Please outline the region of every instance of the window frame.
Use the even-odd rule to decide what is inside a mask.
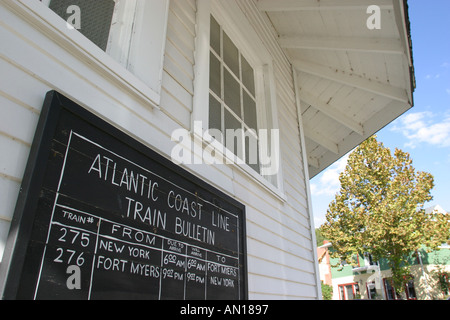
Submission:
[[[360,294],[360,290],[359,285],[357,282],[352,282],[354,283],[347,283],[339,284],[338,287],[339,296],[339,300],[352,300],[356,299],[357,294],[361,295]],[[348,287],[351,287],[352,291],[352,299],[348,299],[350,298],[347,296],[347,291]]]
[[[404,284],[404,291],[406,300],[417,300],[417,294],[415,290],[415,286],[414,277],[410,274],[408,282]],[[392,278],[383,278],[386,300],[397,300],[401,299],[401,295],[400,298],[395,291],[393,287],[392,280],[393,282]],[[413,290],[414,297],[411,297],[410,294],[409,290]]]
[[[68,27],[68,23],[54,12],[48,6],[50,0],[5,0],[8,6],[24,15],[28,21],[36,26],[56,43],[65,49],[71,54],[82,61],[86,61],[95,71],[105,78],[125,89],[127,93],[154,109],[159,109],[161,96],[163,67],[169,8],[169,0],[157,0],[164,1],[164,8],[165,14],[159,17],[161,25],[159,26],[162,40],[159,45],[155,46],[158,53],[153,53],[151,58],[147,65],[156,64],[158,71],[156,75],[152,74],[153,80],[142,79],[126,66],[118,61],[117,58],[104,51],[75,29]],[[145,50],[145,48],[137,45],[136,50]],[[142,34],[138,35],[142,40]]]
[[[441,292],[445,295],[448,295],[450,292],[449,285],[450,287],[450,278],[448,273],[444,271],[443,271],[438,274],[439,279],[439,283]]]
[[[411,279],[407,280],[409,281],[405,283],[405,289],[406,299],[409,300],[417,300],[417,294],[415,288],[415,284],[414,279],[411,275]]]
[[[369,281],[371,282],[366,282],[366,288],[367,296],[369,300],[374,300],[377,298],[378,294],[376,287],[375,281]]]
[[[247,148],[250,145],[245,141],[247,136],[259,143],[258,129],[261,121],[258,117],[257,106],[259,102],[256,95],[258,89],[255,80],[257,74],[253,65],[251,65],[241,51],[230,38],[221,24],[216,21],[219,27],[220,53],[211,45],[210,48],[210,56],[217,60],[220,67],[220,73],[219,78],[220,84],[219,95],[211,86],[211,82],[209,87],[210,97],[210,101],[213,99],[221,105],[221,112],[220,117],[221,121],[220,130],[223,133],[230,128],[226,126],[226,116],[227,112],[231,116],[233,120],[239,123],[239,129],[243,130],[246,134],[241,135],[237,138],[242,141],[236,146],[241,148],[235,152],[229,149],[229,145],[226,139],[226,133],[222,136],[224,147],[233,152],[236,157],[244,163],[245,162],[248,166],[252,167],[247,158]],[[227,74],[237,86],[239,101],[239,110],[233,110],[233,106],[228,104],[227,97]],[[237,51],[237,55],[238,63],[236,72],[226,61],[225,46],[225,35],[233,44]],[[256,126],[252,128],[249,126],[250,122],[246,118],[245,96],[247,96],[254,103],[256,119]],[[244,80],[243,71],[243,60],[249,65],[252,71],[253,83],[253,88],[248,88]],[[260,174],[259,153],[257,159],[258,169],[252,168]],[[208,110],[209,120],[211,120],[211,105]],[[212,13],[210,18],[216,20]],[[211,128],[210,123],[207,128]]]
[[[275,84],[273,66],[273,59],[248,20],[237,4],[232,1],[206,0],[197,2],[196,44],[194,75],[194,91],[191,133],[197,143],[203,141],[203,133],[209,129],[209,105],[210,87],[209,83],[210,67],[210,21],[212,15],[248,62],[253,67],[255,75],[255,95],[257,107],[257,119],[258,129],[279,129],[278,120]],[[214,148],[216,156],[225,158],[227,163],[243,172],[253,180],[257,182],[283,202],[287,199],[283,190],[283,184],[280,154],[277,155],[278,173],[271,176],[264,176],[253,169],[248,164],[236,161],[234,153],[228,150],[221,142],[214,141],[209,144]],[[269,154],[268,150],[262,150],[259,146],[258,153],[261,162],[261,153]]]
[[[378,265],[377,261],[375,261],[373,260],[373,256],[369,253],[365,252],[363,256],[364,256],[364,265],[367,266],[376,266]]]
[[[385,294],[386,300],[397,300],[397,295],[393,287],[391,278],[383,278]]]

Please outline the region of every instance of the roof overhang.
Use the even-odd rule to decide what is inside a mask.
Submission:
[[[407,0],[255,0],[258,9],[267,15],[278,37],[278,41],[294,68],[299,93],[309,168],[310,178],[316,175],[412,107],[415,84],[408,13]],[[375,13],[367,9],[375,3],[380,9],[380,29],[369,29],[367,22]]]

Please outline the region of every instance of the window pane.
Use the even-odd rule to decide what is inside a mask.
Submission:
[[[346,300],[353,300],[354,298],[353,293],[353,289],[352,285],[349,285],[345,287]]]
[[[224,31],[223,33],[223,58],[225,63],[233,72],[238,78],[240,78],[239,73],[239,54],[238,50],[231,40]]]
[[[79,31],[103,50],[106,51],[106,50],[115,4],[115,0],[98,0],[94,1],[90,0],[52,0],[50,3],[49,8],[65,20],[68,21],[77,11],[68,10],[69,6],[78,6],[73,8],[79,8],[80,27]]]
[[[406,286],[407,286],[407,289],[408,299],[417,299],[414,285],[414,280],[409,280]]]
[[[367,287],[369,299],[375,299],[377,294],[376,289],[375,283],[373,282],[369,282],[368,284],[367,282]]]
[[[384,282],[387,294],[387,300],[395,300],[395,295],[394,290],[389,279],[384,279]]]
[[[210,52],[210,89],[219,97],[221,97],[221,66],[220,62],[212,52]]]
[[[211,16],[210,36],[210,45],[215,52],[220,56],[221,52],[220,47],[220,27],[217,21]]]
[[[242,140],[242,127],[240,121],[235,117],[227,110],[225,108],[225,146],[236,155],[243,160],[242,149],[243,151],[242,145],[243,141]]]
[[[224,69],[224,100],[226,105],[234,112],[240,117],[241,117],[240,93],[240,85],[228,70]]]
[[[224,146],[260,174],[259,143],[256,131],[258,131],[255,80],[254,70],[230,38],[215,19],[211,15],[210,62],[210,103],[209,128],[213,129],[222,127]]]
[[[340,299],[343,300],[345,300],[344,291],[343,286],[339,286]]]
[[[252,134],[248,133],[245,136],[245,157],[246,164],[250,166],[254,170],[259,173],[260,173],[259,157],[258,150],[259,150],[258,145],[258,141],[256,137]]]
[[[221,106],[220,102],[215,99],[211,94],[209,97],[209,129],[215,129],[222,130],[222,126],[221,125],[222,121]]]
[[[257,125],[256,102],[249,96],[247,92],[244,91],[243,94],[244,119],[244,123],[250,128],[255,130],[256,132],[257,128],[258,130]]]
[[[242,81],[244,85],[249,91],[254,97],[255,95],[255,90],[254,75],[254,71],[253,69],[244,57],[241,54],[242,72]]]

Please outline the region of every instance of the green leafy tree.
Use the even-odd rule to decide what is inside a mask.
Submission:
[[[332,300],[333,290],[332,286],[325,284],[322,281],[321,284],[322,296],[323,300]]]
[[[333,243],[333,256],[350,263],[355,255],[371,254],[375,260],[387,259],[392,272],[393,285],[398,294],[402,291],[410,273],[407,261],[410,254],[424,245],[430,250],[435,250],[444,242],[450,238],[448,216],[436,212],[432,214],[425,214],[424,203],[432,200],[431,191],[434,185],[434,180],[431,174],[424,172],[416,172],[409,154],[398,149],[393,153],[373,136],[365,141],[350,154],[346,168],[340,175],[340,190],[329,206],[326,217],[326,222],[321,228],[322,234]]]
[[[323,236],[320,228],[316,228],[315,230],[316,240],[317,247],[319,247],[323,245],[323,241],[326,240],[324,236]]]

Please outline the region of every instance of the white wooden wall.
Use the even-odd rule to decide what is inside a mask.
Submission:
[[[174,143],[170,139],[172,131],[180,127],[190,130],[193,96],[196,8],[195,0],[171,1],[169,15],[160,110],[154,109],[128,92],[127,88],[101,75],[85,61],[73,55],[0,3],[0,140],[0,258],[3,251],[34,133],[46,91],[54,89],[59,91],[150,147],[169,157]],[[274,63],[281,145],[284,194],[287,200],[282,201],[238,169],[225,165],[194,165],[185,167],[246,205],[247,225],[248,281],[250,299],[316,299],[318,290],[314,238],[311,227],[296,106],[293,79],[290,65],[273,40],[270,30],[255,12],[251,1],[243,1],[239,4],[260,33],[263,41],[273,56]]]

